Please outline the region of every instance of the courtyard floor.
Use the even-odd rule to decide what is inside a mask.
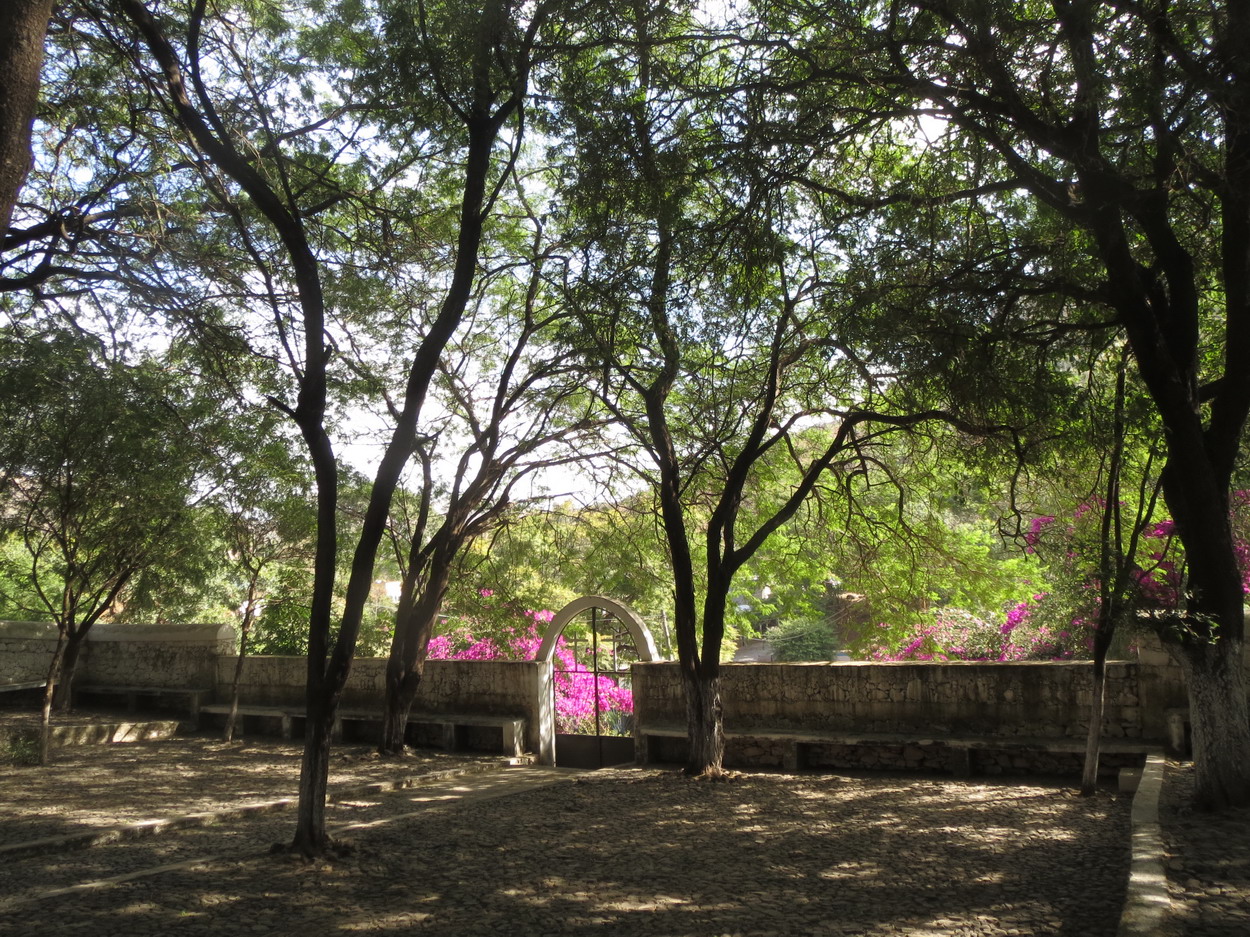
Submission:
[[[166,741],[59,750],[48,768],[0,766],[0,935],[402,935],[836,935],[1115,935],[1126,886],[1130,797],[1108,793],[1086,800],[1061,787],[1039,783],[957,781],[933,776],[740,774],[725,782],[692,782],[671,771],[620,769],[590,773],[504,765],[499,758],[425,754],[398,762],[378,760],[361,746],[337,750],[328,819],[353,850],[345,857],[308,863],[270,849],[293,835],[294,809],[271,809],[79,849],[47,840],[126,824],[293,798],[300,747],[267,739],[225,743],[203,736]],[[1211,822],[1172,803],[1185,784],[1184,769],[1175,765],[1165,786],[1165,823],[1176,906],[1169,934],[1242,935],[1250,932],[1250,814]]]

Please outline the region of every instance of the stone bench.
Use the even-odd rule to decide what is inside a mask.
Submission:
[[[81,703],[84,699],[94,697],[124,698],[128,713],[137,712],[139,698],[150,698],[157,704],[175,701],[179,704],[175,708],[188,714],[193,725],[197,723],[203,700],[210,698],[213,692],[207,688],[100,685],[74,685],[72,692],[75,704]]]
[[[1086,744],[1085,738],[963,736],[917,733],[859,733],[846,731],[756,728],[725,728],[725,740],[746,743],[757,741],[780,746],[782,751],[781,766],[785,771],[794,773],[808,768],[811,750],[816,746],[875,747],[897,747],[931,754],[940,752],[947,755],[953,773],[961,778],[973,776],[976,752],[1000,752],[1022,756],[1036,753],[1084,755]],[[637,762],[647,764],[654,760],[654,739],[686,739],[688,734],[685,726],[669,725],[640,725],[636,738]],[[1134,739],[1103,739],[1100,750],[1103,755],[1143,756],[1161,749],[1149,741]]]
[[[245,720],[257,720],[270,723],[278,729],[277,734],[287,741],[294,737],[295,719],[305,719],[304,707],[261,706],[257,705],[239,704],[236,710],[237,721],[235,726],[242,726]],[[199,709],[201,720],[206,716],[219,716],[228,717],[232,707],[229,703],[212,703],[201,705]],[[270,731],[263,734],[275,734]]]
[[[525,753],[525,718],[521,717],[474,714],[454,714],[411,712],[406,723],[409,728],[427,726],[435,728],[443,749],[449,752],[463,751],[467,748],[468,734],[472,729],[483,729],[498,730],[500,735],[499,751],[511,757],[519,757]],[[345,710],[338,714],[338,735],[342,738],[342,723],[380,725],[382,717],[379,711]]]
[[[0,683],[0,693],[18,693],[24,690],[41,690],[48,685],[46,680],[33,680],[23,683]]]
[[[500,752],[516,758],[525,753],[525,719],[521,717],[497,716],[473,714],[436,714],[415,712],[410,714],[407,726],[436,726],[443,748],[449,752],[462,751],[467,747],[467,732],[476,728],[497,729],[500,734]],[[299,722],[301,728],[306,715],[303,706],[258,706],[241,704],[237,710],[240,717],[274,720],[283,739],[292,739]],[[358,727],[364,725],[381,728],[382,716],[380,710],[361,710],[341,709],[336,714],[331,736],[336,740],[344,739],[344,726]],[[200,706],[200,714],[226,716],[230,710],[229,703],[215,703]]]

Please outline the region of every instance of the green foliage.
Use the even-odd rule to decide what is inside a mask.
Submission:
[[[18,766],[36,766],[40,764],[40,745],[37,731],[24,731],[12,729],[7,729],[3,737],[3,741],[0,745],[0,764],[6,764]]]
[[[196,484],[204,475],[204,442],[219,415],[211,402],[182,387],[153,359],[132,365],[102,356],[99,345],[75,333],[51,331],[39,334],[3,337],[4,357],[11,363],[0,379],[0,468],[3,525],[22,539],[28,560],[10,565],[10,575],[22,584],[15,594],[37,597],[27,614],[50,618],[72,633],[113,609],[139,574],[160,564],[163,551],[189,535]],[[175,395],[183,398],[177,411],[170,402]]]
[[[834,660],[842,648],[837,633],[825,620],[818,618],[791,618],[766,634],[774,655],[774,659],[781,662],[824,661]]]

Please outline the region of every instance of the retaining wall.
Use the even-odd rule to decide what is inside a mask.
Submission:
[[[729,663],[722,665],[721,692],[726,726],[731,729],[786,728],[850,732],[1080,738],[1086,734],[1092,686],[1092,665],[1088,662],[839,662],[835,663]],[[1185,703],[1178,668],[1144,665],[1134,662],[1108,663],[1103,737],[1161,739],[1166,738],[1165,708]],[[685,710],[678,666],[673,661],[633,664],[634,707],[639,726],[685,725]]]
[[[165,687],[211,687],[215,681],[218,659],[234,653],[235,641],[233,627],[219,624],[189,624],[165,625],[104,623],[93,626],[88,633],[77,666],[76,681],[82,684]],[[51,623],[0,622],[0,683],[19,683],[45,679],[57,639],[57,630]]]
[[[1087,662],[840,662],[795,664],[731,663],[722,666],[722,693],[726,723],[731,729],[802,727],[835,731],[1059,737],[1084,737],[1090,696],[1091,665]],[[234,637],[229,625],[98,625],[89,632],[78,675],[83,683],[129,686],[211,687],[218,702],[227,699],[234,666]],[[531,750],[549,761],[553,731],[550,665],[532,661],[429,661],[416,707],[431,712],[524,716]],[[1143,651],[1139,661],[1109,663],[1105,737],[1166,740],[1166,709],[1187,705],[1180,668],[1170,664],[1166,654]],[[30,682],[43,679],[57,637],[53,626],[41,623],[0,622],[0,683]],[[684,700],[675,662],[636,663],[632,669],[635,709],[639,725],[684,725]],[[253,657],[244,661],[241,700],[258,705],[302,705],[306,670],[303,658]],[[356,660],[341,705],[356,709],[380,708],[384,693],[385,660]]]
[[[0,621],[0,684],[40,681],[46,678],[57,635],[56,627],[48,623]]]

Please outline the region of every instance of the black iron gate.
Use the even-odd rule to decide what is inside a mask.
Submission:
[[[633,762],[635,756],[630,664],[639,658],[633,639],[623,624],[614,616],[598,608],[589,608],[589,637],[577,630],[553,659],[553,700],[556,716],[556,764],[563,767],[594,768]]]

